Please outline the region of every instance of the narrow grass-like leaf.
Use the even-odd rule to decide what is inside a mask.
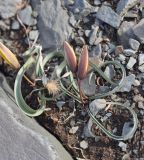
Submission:
[[[131,114],[133,118],[133,124],[134,122],[132,129],[125,135],[119,136],[115,135],[111,132],[106,129],[96,118],[91,111],[89,107],[88,112],[89,115],[92,119],[95,124],[109,137],[116,140],[127,140],[132,138],[138,126],[138,121],[137,116],[135,112],[132,108],[127,106],[127,105],[116,102],[106,102],[106,104],[116,105],[115,107],[117,106],[118,108],[118,106],[122,108],[120,109],[127,109]]]
[[[0,42],[0,54],[3,59],[11,66],[16,69],[20,68],[20,65],[17,58],[16,57],[4,44]]]
[[[16,78],[14,87],[14,91],[15,99],[17,104],[26,115],[33,117],[38,116],[44,112],[45,108],[45,102],[46,104],[45,100],[41,100],[41,104],[40,105],[41,107],[37,110],[32,109],[30,106],[28,106],[23,98],[21,91],[21,88],[22,78],[27,69],[34,63],[35,63],[35,59],[32,57],[31,56],[19,71]]]

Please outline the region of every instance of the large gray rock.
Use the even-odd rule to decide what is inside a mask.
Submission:
[[[107,6],[102,5],[104,6],[101,6],[101,7],[98,11],[96,15],[97,18],[106,23],[115,28],[118,28],[120,24],[121,20],[121,17],[109,7]]]
[[[59,0],[47,0],[43,1],[37,0],[31,0],[31,3],[34,9],[34,10],[38,12],[38,27],[40,34],[40,42],[42,45],[44,49],[55,49],[61,47],[63,43],[63,41],[68,39],[70,34],[71,34],[72,29],[69,24],[68,21],[69,17],[66,11],[66,10],[63,9],[61,5],[61,1]]]
[[[135,34],[134,36],[133,30],[132,30],[135,24],[135,22],[131,21],[132,22],[124,21],[123,21],[121,25],[120,26],[120,27],[117,32],[118,38],[119,43],[125,47],[125,48],[129,47],[129,39],[131,38],[135,39]]]
[[[72,160],[71,156],[70,156],[60,143],[48,132],[36,123],[36,121],[24,115],[20,110],[15,103],[13,99],[13,93],[7,84],[5,79],[3,75],[1,73],[0,75],[0,128],[0,159],[3,160]]]
[[[134,26],[133,31],[136,36],[141,43],[144,44],[144,18],[142,19],[141,20],[138,24]]]
[[[0,17],[4,18],[5,19],[9,18],[13,16],[15,16],[15,15],[17,11],[18,5],[20,5],[22,2],[22,0],[0,0]]]

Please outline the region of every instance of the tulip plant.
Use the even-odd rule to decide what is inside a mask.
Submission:
[[[25,114],[31,117],[39,116],[41,114],[46,110],[46,103],[50,101],[55,101],[62,96],[67,95],[73,98],[78,103],[82,104],[82,108],[83,107],[87,108],[88,113],[91,118],[96,125],[108,136],[114,139],[119,140],[126,140],[132,137],[135,132],[137,128],[138,123],[137,116],[133,109],[124,104],[119,103],[115,102],[105,102],[108,104],[126,109],[132,114],[134,124],[132,129],[125,135],[121,136],[117,136],[112,133],[105,128],[96,118],[89,107],[89,103],[96,99],[98,99],[112,94],[118,92],[124,82],[126,74],[124,67],[120,63],[116,61],[108,61],[104,62],[101,66],[98,66],[89,60],[88,52],[88,48],[85,44],[81,51],[80,55],[75,53],[73,49],[68,42],[64,42],[64,53],[56,52],[52,52],[48,54],[44,57],[42,53],[42,47],[34,45],[34,46],[25,52],[23,56],[26,61],[24,65],[20,68],[20,65],[17,59],[13,53],[5,46],[0,42],[0,54],[8,64],[17,69],[19,68],[16,78],[14,87],[14,91],[15,99],[17,104]],[[92,96],[85,95],[81,87],[81,81],[89,74],[95,74],[98,73],[106,81],[111,84],[111,89],[106,93],[97,93]],[[38,100],[40,108],[36,110],[31,108],[26,102],[22,94],[21,88],[23,76],[34,88],[33,92],[38,92]],[[121,69],[122,73],[122,78],[118,83],[114,82],[105,75],[101,68],[109,64],[116,65]],[[52,59],[57,57],[62,60],[56,70],[56,77],[48,77],[45,71],[46,68]],[[26,75],[26,73],[33,64],[35,67],[35,79],[32,83]],[[42,86],[40,87],[37,86],[37,80],[39,80],[42,82]],[[67,79],[68,83],[66,85],[64,79]]]

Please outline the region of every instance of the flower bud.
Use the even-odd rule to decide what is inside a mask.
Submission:
[[[76,73],[77,69],[77,61],[75,53],[73,49],[69,44],[69,43],[65,41],[64,44],[65,58],[68,65],[70,69],[73,73]]]
[[[0,54],[3,59],[11,66],[16,69],[20,68],[20,65],[17,58],[16,57],[5,45],[0,42]]]
[[[89,61],[88,54],[88,50],[86,45],[84,45],[79,59],[78,70],[78,71],[77,75],[80,80],[84,79],[86,77],[88,69]]]

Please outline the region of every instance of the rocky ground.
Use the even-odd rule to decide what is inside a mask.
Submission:
[[[144,0],[60,0],[47,0],[43,1],[37,0],[26,1],[18,0],[0,0],[0,40],[12,50],[21,60],[21,55],[32,43],[39,34],[38,43],[42,44],[44,51],[49,51],[62,48],[63,41],[67,39],[79,54],[81,47],[85,44],[87,44],[89,49],[89,56],[101,62],[107,60],[116,60],[123,64],[127,73],[125,83],[121,89],[121,93],[118,93],[109,97],[114,101],[118,100],[122,102],[127,101],[134,109],[138,115],[139,122],[139,126],[132,140],[118,142],[108,138],[97,129],[96,128],[95,136],[86,134],[85,129],[87,125],[88,118],[85,112],[76,106],[76,110],[71,118],[63,122],[60,121],[63,116],[65,120],[73,110],[73,108],[67,109],[65,102],[61,101],[57,103],[57,107],[52,108],[51,114],[46,113],[37,119],[39,122],[56,136],[73,156],[76,159],[82,160],[86,159],[95,160],[117,160],[121,159],[125,160],[129,159],[140,160],[144,160],[144,76],[144,11]],[[104,69],[105,74],[111,78],[115,77],[116,71],[113,66],[109,66]],[[4,67],[1,67],[2,72],[9,78],[13,73]],[[89,89],[85,90],[89,93],[96,92],[96,86],[94,85]],[[106,86],[100,86],[104,92],[107,90]],[[69,106],[74,106],[73,101],[69,101]],[[129,120],[125,124],[129,129]],[[62,107],[62,111],[59,111],[58,107]],[[119,117],[122,121],[125,117]],[[83,88],[87,88],[84,83]]]

